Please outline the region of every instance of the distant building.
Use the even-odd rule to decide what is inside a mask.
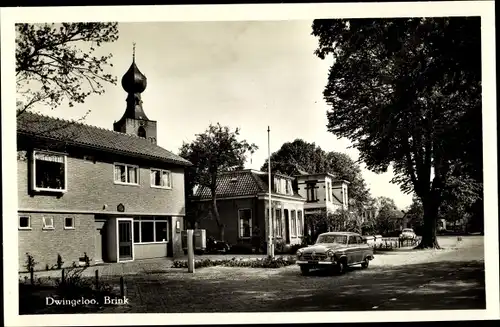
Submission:
[[[221,223],[225,225],[224,230],[224,240],[232,244],[244,243],[250,245],[256,237],[267,243],[268,227],[269,193],[268,180],[268,173],[254,170],[237,170],[219,174],[216,191],[217,205]],[[292,187],[293,177],[275,173],[272,177],[271,193],[272,209],[272,226],[277,241],[281,241],[287,244],[300,244],[304,231],[304,205],[305,199],[295,192]],[[199,228],[207,229],[207,235],[219,238],[219,228],[215,220],[211,216],[207,209],[199,221]],[[201,186],[196,188],[195,197],[196,205],[208,208],[211,200],[211,194],[209,188]]]
[[[134,61],[122,80],[122,86],[128,94],[126,110],[121,119],[114,124],[114,131],[27,112],[20,114],[17,119],[17,155],[19,260],[20,270],[25,264],[27,252],[38,262],[37,269],[55,266],[59,253],[66,266],[83,262],[86,254],[91,263],[109,262],[123,262],[144,258],[172,256],[182,252],[180,232],[183,228],[185,209],[184,180],[184,169],[191,163],[157,145],[157,124],[144,114],[140,94],[146,89],[146,78],[139,70]]]

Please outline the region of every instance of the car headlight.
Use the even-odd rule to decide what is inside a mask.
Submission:
[[[326,254],[327,254],[328,257],[334,257],[335,253],[333,250],[328,250]]]
[[[298,249],[296,253],[297,257],[298,257],[302,256],[303,252],[303,251],[304,250],[300,249],[299,250]]]

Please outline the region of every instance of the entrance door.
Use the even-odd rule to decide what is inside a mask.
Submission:
[[[287,244],[291,243],[290,242],[290,226],[289,217],[289,213],[288,209],[284,209],[285,225],[286,226],[285,231],[285,239]]]
[[[103,246],[105,245],[105,232],[104,228],[105,224],[105,221],[97,221],[96,219],[95,224],[95,229],[94,233],[95,237],[95,261],[96,263],[101,262],[105,259],[104,254],[104,250]]]
[[[132,250],[133,252],[132,233],[132,220],[118,220],[118,240],[119,238],[118,251],[119,261],[133,260],[133,255]]]

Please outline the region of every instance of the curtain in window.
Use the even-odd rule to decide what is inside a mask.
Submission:
[[[137,168],[135,167],[128,167],[128,183],[137,183]]]
[[[170,187],[170,172],[166,171],[164,171],[162,176],[162,180],[163,182],[162,186],[166,187]]]

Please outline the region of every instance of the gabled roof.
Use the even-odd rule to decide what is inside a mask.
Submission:
[[[139,157],[147,159],[158,160],[183,166],[191,166],[190,162],[179,156],[155,144],[144,138],[101,128],[80,123],[28,112],[24,112],[17,117],[17,132],[18,134],[50,140],[66,142],[73,145],[107,151],[127,156]]]
[[[216,197],[220,199],[232,197],[247,196],[256,196],[264,193],[268,193],[268,173],[247,169],[245,170],[240,170],[220,173],[217,180]],[[195,197],[201,200],[211,198],[211,193],[209,187],[200,186],[196,191]],[[304,200],[298,194],[290,195],[279,194],[273,191],[270,195],[279,196],[285,196]],[[289,178],[288,176],[282,175],[278,176]]]

